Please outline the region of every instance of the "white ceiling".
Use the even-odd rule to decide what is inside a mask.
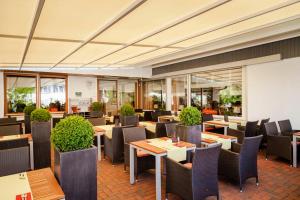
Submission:
[[[77,68],[81,70],[88,68],[107,68],[146,67],[161,62],[162,57],[171,60],[191,48],[209,44],[232,35],[248,33],[281,23],[300,19],[300,0],[294,0],[172,0],[88,0],[28,0],[24,1],[16,0],[0,0],[0,68],[19,69],[30,69],[35,68],[49,70],[63,68]]]

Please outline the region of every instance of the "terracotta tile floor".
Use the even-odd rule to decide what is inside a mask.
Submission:
[[[237,185],[231,183],[226,180],[219,180],[219,186],[220,192],[223,200],[253,199],[257,200],[258,199],[262,200],[269,199],[275,200],[279,199],[290,200],[300,200],[300,168],[291,168],[288,163],[271,156],[269,160],[264,159],[263,153],[260,153],[258,163],[260,185],[257,187],[255,183],[255,178],[248,180],[245,185],[243,193],[240,193]],[[149,200],[155,199],[155,177],[153,172],[143,174],[139,176],[139,181],[134,185],[130,185],[129,180],[129,173],[123,171],[123,164],[112,166],[110,160],[103,160],[98,163],[98,199],[105,200]],[[169,195],[169,200],[176,200],[181,199],[173,195]],[[163,184],[162,188],[163,192],[163,200],[164,196],[165,181],[163,177]],[[212,200],[216,198],[208,198]]]

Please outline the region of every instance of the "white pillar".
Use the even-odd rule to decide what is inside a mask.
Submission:
[[[187,106],[191,106],[191,74],[187,74]]]
[[[166,110],[171,110],[172,106],[172,81],[171,77],[167,77],[166,80]]]
[[[248,119],[248,109],[247,104],[248,100],[247,93],[247,66],[243,66],[242,69],[242,118],[247,121]]]

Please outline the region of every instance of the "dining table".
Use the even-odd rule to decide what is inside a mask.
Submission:
[[[300,139],[300,132],[296,132],[298,133],[293,133],[293,139],[292,143],[293,149],[293,167],[297,168],[297,140]]]
[[[34,161],[33,144],[32,135],[30,134],[18,134],[14,135],[10,135],[4,136],[0,136],[0,142],[3,141],[8,141],[12,140],[23,139],[27,138],[28,140],[29,147],[30,151],[29,154],[30,152],[30,166],[31,170],[34,170]]]
[[[110,135],[112,134],[112,128],[116,125],[98,125],[100,126],[95,126],[93,127],[94,131],[94,134],[97,138],[97,148],[98,160],[101,161],[101,136],[105,134]]]
[[[233,122],[228,122],[224,120],[209,120],[211,121],[207,121],[203,122],[203,129],[204,133],[206,130],[206,126],[214,126],[223,127],[224,129],[224,135],[227,135],[228,129],[231,124],[237,124],[237,121]]]
[[[233,142],[237,143],[237,137],[233,136],[230,136],[206,131],[201,133],[201,144],[205,146],[206,147],[210,147],[215,145],[219,143],[221,143],[223,149],[227,149],[227,150],[231,148],[231,143]]]
[[[157,139],[148,140],[144,140],[132,142],[130,144],[130,184],[134,184],[135,182],[135,177],[134,168],[135,164],[134,153],[136,148],[137,152],[139,150],[154,156],[155,158],[155,166],[156,198],[157,200],[161,200],[161,158],[165,157],[168,155],[168,151],[169,150],[164,147],[170,146],[172,143],[170,139],[168,138],[155,138]],[[196,147],[195,145],[187,142],[181,141],[172,144],[176,147],[181,148],[185,148],[186,151],[194,151]],[[150,142],[155,140],[161,140],[157,143],[161,144],[159,146],[153,142],[154,143]]]
[[[50,168],[45,168],[41,169],[32,171],[19,173],[0,177],[0,190],[3,190],[0,193],[0,199],[7,200],[33,200],[31,199],[38,200],[61,200],[66,198],[62,190]]]

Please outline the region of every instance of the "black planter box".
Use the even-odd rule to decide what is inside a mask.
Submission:
[[[25,129],[25,133],[28,134],[26,133],[31,133],[31,126],[30,115],[24,115]]]
[[[51,123],[49,122],[32,122],[31,125],[31,130],[33,142],[34,156],[34,167],[35,169],[39,169],[43,168],[50,167],[51,163],[51,150],[50,141],[51,127]]]
[[[180,140],[188,142],[195,144],[200,147],[201,143],[201,125],[190,126],[178,125],[176,127],[176,131],[177,137],[180,137]]]
[[[97,149],[94,145],[92,148],[74,151],[68,152],[61,152],[55,149],[54,168],[55,175],[59,182],[65,194],[66,200],[97,200]]]
[[[133,125],[135,126],[138,125],[139,119],[138,115],[135,115],[131,116],[120,116],[120,121],[122,126],[126,126]]]

